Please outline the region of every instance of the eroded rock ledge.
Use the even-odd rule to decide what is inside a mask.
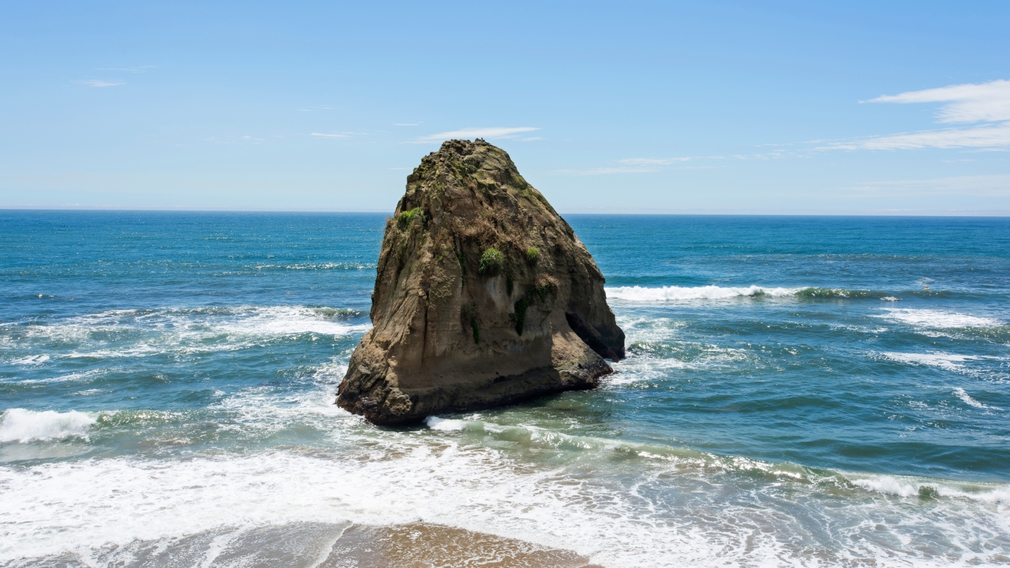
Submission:
[[[474,142],[455,140],[445,142],[439,151],[427,156],[408,178],[406,192],[386,225],[370,312],[373,327],[356,348],[338,392],[337,404],[377,424],[392,425],[417,422],[432,414],[478,410],[566,390],[595,388],[601,377],[613,371],[604,359],[618,360],[624,356],[624,335],[605,300],[604,279],[588,251],[540,192],[524,181],[506,152],[480,139]]]

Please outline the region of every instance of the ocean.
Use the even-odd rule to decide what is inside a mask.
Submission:
[[[351,352],[370,325],[368,313],[385,214],[337,214],[0,211],[0,566],[352,566],[332,550],[346,527],[395,527],[416,524],[474,531],[576,553],[602,566],[981,566],[1010,564],[1010,218],[747,217],[566,215],[606,277],[608,300],[627,336],[627,356],[597,390],[566,393],[507,408],[430,418],[424,425],[402,429],[375,428],[332,404]]]

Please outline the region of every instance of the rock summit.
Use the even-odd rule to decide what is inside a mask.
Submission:
[[[613,371],[604,359],[618,360],[624,356],[624,335],[606,301],[604,278],[585,246],[539,191],[525,181],[506,152],[480,139],[446,141],[437,152],[427,155],[407,179],[406,191],[385,227],[370,315],[373,326],[356,348],[338,392],[337,404],[379,425],[413,424],[433,414],[479,410],[567,390],[595,388],[601,377]]]

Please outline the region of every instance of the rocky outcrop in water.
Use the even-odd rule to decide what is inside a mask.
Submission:
[[[506,152],[479,139],[474,142],[455,140],[445,142],[439,151],[427,156],[408,178],[406,191],[385,228],[370,313],[373,326],[356,348],[338,392],[337,404],[377,424],[392,425],[417,422],[432,414],[477,410],[567,390],[595,388],[601,377],[613,371],[604,359],[618,360],[624,356],[624,335],[606,301],[603,277],[588,251],[540,192],[525,181]]]

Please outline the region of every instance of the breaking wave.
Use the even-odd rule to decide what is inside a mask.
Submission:
[[[233,351],[268,341],[304,335],[346,337],[367,331],[372,325],[360,322],[362,314],[356,310],[302,306],[237,306],[231,307],[171,308],[114,310],[70,318],[36,322],[6,327],[4,333],[11,364],[22,366],[39,366],[55,358],[100,358],[105,359],[152,356],[167,353],[191,353],[215,351]],[[50,354],[36,354],[41,350],[51,350]]]
[[[845,475],[852,484],[867,491],[906,498],[918,498],[937,499],[941,498],[970,500],[986,504],[1003,505],[1010,503],[1010,485],[1003,483],[966,482],[962,483],[923,477],[875,474],[846,473]]]
[[[79,411],[59,412],[49,410],[45,411],[36,411],[18,408],[13,408],[0,413],[0,443],[27,443],[31,442],[63,440],[73,438],[88,439],[88,431],[96,422],[96,418]]]
[[[919,328],[932,329],[994,328],[1004,326],[1004,322],[994,318],[933,309],[884,308],[884,313],[877,316],[883,319],[901,323]]]
[[[471,418],[428,417],[426,424],[430,430],[480,441],[493,447],[497,441],[516,443],[541,450],[571,450],[595,454],[597,459],[606,460],[608,453],[668,464],[681,474],[703,475],[711,479],[716,472],[764,478],[769,481],[789,481],[839,490],[861,490],[904,497],[922,497],[961,499],[992,504],[1010,504],[1010,484],[948,480],[928,477],[852,472],[810,467],[788,462],[772,462],[739,456],[725,456],[688,448],[652,443],[634,442],[567,434],[559,431],[528,425],[505,425],[482,420],[476,415]],[[988,408],[968,396],[961,388],[954,392],[971,400],[970,405],[982,408]]]
[[[725,300],[739,298],[792,298],[812,300],[839,299],[876,299],[892,302],[901,300],[890,293],[873,291],[836,288],[808,287],[793,288],[787,287],[765,287],[754,285],[747,287],[725,287],[710,285],[711,286],[688,287],[675,286],[655,287],[628,286],[606,288],[608,299],[642,303],[673,302],[699,300]]]
[[[841,472],[666,446],[569,435],[559,430],[482,421],[477,417],[429,418],[428,429],[376,433],[356,418],[337,411],[327,420],[335,436],[367,444],[331,450],[290,448],[230,455],[197,455],[185,460],[147,460],[127,457],[0,468],[0,485],[5,491],[0,510],[10,529],[0,537],[0,560],[49,555],[135,541],[163,539],[170,546],[178,536],[236,526],[349,522],[383,525],[421,521],[475,530],[575,551],[607,566],[710,565],[713,557],[733,565],[845,565],[848,553],[876,560],[876,565],[942,564],[930,542],[935,538],[976,543],[955,552],[986,562],[999,557],[1004,537],[987,543],[970,536],[1002,530],[1005,515],[993,509],[1010,504],[1010,490],[1005,483],[961,483],[937,479]],[[797,498],[809,503],[800,515],[778,508],[769,516],[768,504]],[[808,548],[794,546],[795,537],[815,543],[839,543],[839,553],[819,545],[813,558]],[[808,524],[819,517],[822,496],[830,496],[832,522]],[[889,543],[896,538],[914,543],[896,556]],[[516,458],[522,453],[556,456],[539,463]],[[612,468],[613,477],[587,475],[598,468]],[[920,506],[922,499],[935,500],[939,513]],[[948,522],[937,528],[933,515],[941,513]],[[868,522],[875,528],[871,534],[857,529]],[[772,522],[775,530],[753,531]]]
[[[656,288],[635,286],[628,287],[607,287],[606,291],[608,299],[612,299],[633,302],[670,302],[696,300],[720,300],[743,297],[758,297],[762,296],[775,297],[795,296],[802,289],[796,288],[765,288],[757,286],[743,287],[729,287],[711,286],[691,287],[669,286]]]

